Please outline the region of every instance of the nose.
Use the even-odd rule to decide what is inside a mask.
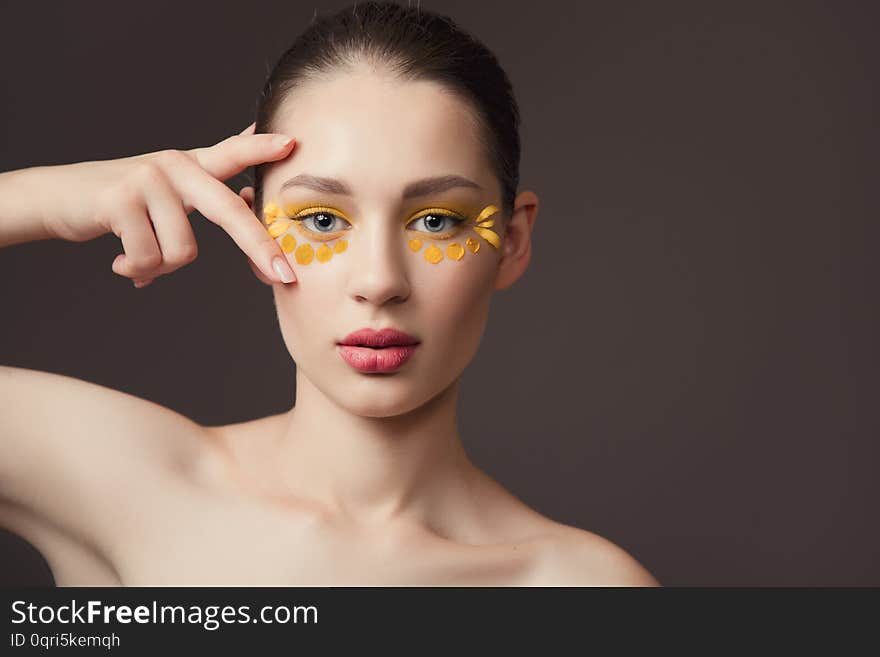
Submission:
[[[358,242],[350,248],[353,265],[348,284],[350,296],[360,303],[369,303],[379,306],[403,302],[410,296],[410,282],[405,259],[405,241],[401,233],[401,228],[391,221],[362,221],[361,233],[351,242]]]

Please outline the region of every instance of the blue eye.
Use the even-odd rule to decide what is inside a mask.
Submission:
[[[327,233],[336,232],[345,228],[340,226],[339,227],[338,222],[342,222],[347,226],[351,226],[348,222],[334,214],[322,211],[309,214],[297,219],[305,225],[306,229],[316,232],[322,232]]]
[[[413,226],[421,221],[425,231],[435,233],[441,233],[454,228],[465,220],[462,218],[446,214],[434,213],[429,212],[416,219],[409,225]]]

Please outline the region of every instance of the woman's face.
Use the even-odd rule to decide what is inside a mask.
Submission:
[[[498,208],[502,206],[500,183],[492,172],[473,117],[463,101],[431,81],[403,82],[368,71],[343,74],[300,87],[287,99],[275,119],[273,131],[287,133],[298,140],[290,157],[269,167],[263,181],[263,207],[275,203],[280,217],[297,218],[275,237],[297,276],[296,284],[276,284],[273,289],[282,335],[300,373],[335,403],[359,415],[375,417],[397,415],[419,407],[455,382],[476,352],[485,326],[503,248],[504,228]],[[339,344],[349,333],[364,328],[380,330],[391,326],[415,337],[420,343],[402,365],[390,372],[365,372],[348,363]],[[414,182],[456,175],[475,184],[412,190]],[[336,180],[334,185],[283,184],[298,175]],[[355,360],[367,353],[361,350],[352,350]]]

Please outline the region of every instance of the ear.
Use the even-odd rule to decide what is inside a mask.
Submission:
[[[253,207],[255,195],[255,191],[253,187],[247,186],[240,190],[239,195],[246,203],[253,213],[254,208]],[[260,281],[271,286],[275,284],[272,280],[268,279],[265,275],[255,264],[250,257],[246,256],[251,269]]]
[[[537,195],[530,191],[524,191],[517,195],[514,204],[513,214],[507,223],[505,234],[502,243],[502,255],[495,281],[495,289],[506,289],[522,276],[528,265],[531,253],[531,236],[537,214],[539,203]]]

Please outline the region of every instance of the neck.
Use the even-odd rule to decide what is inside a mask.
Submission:
[[[452,507],[458,508],[467,489],[467,476],[475,469],[464,451],[456,425],[456,407],[459,385],[458,379],[431,400],[409,412],[389,417],[366,417],[352,413],[325,395],[297,370],[297,398],[295,406],[287,413],[278,453],[286,487],[299,498],[314,502],[336,515],[372,523],[393,520],[413,521],[420,525],[437,526]]]

